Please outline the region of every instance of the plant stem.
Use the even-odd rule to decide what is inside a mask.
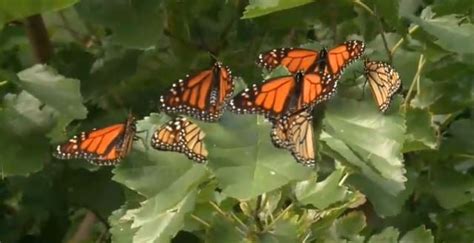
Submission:
[[[43,20],[41,15],[37,14],[26,18],[25,23],[25,27],[27,32],[28,38],[33,50],[35,59],[39,63],[45,63],[49,60],[53,53],[52,46]]]
[[[263,230],[263,226],[262,225],[259,217],[259,213],[261,208],[262,200],[262,195],[258,195],[257,197],[256,204],[254,212],[254,220],[256,224],[258,231],[262,231]]]
[[[354,0],[353,2],[358,5],[364,9],[372,15],[375,16],[375,14],[373,10],[364,3],[359,0]]]
[[[229,221],[229,222],[234,223],[236,222],[234,218],[228,216],[218,205],[211,201],[209,201],[209,202],[214,209],[222,216]],[[241,233],[241,234],[245,235],[245,232],[241,229],[239,227],[235,226],[235,229]],[[243,229],[247,230],[246,226],[244,224],[245,228]]]
[[[418,64],[417,71],[414,77],[409,89],[406,97],[405,98],[404,107],[406,111],[406,109],[411,99],[411,95],[416,84],[418,88],[419,87],[419,83],[418,85],[420,79],[421,71],[422,70],[425,63],[424,55],[422,53],[419,58]],[[419,92],[418,90],[417,92]]]
[[[402,44],[405,39],[403,36],[392,48],[390,51],[392,55],[393,55],[396,50],[397,49],[398,49],[401,44]],[[416,31],[419,27],[420,26],[416,25],[412,27],[411,27],[408,32],[408,36],[409,35]]]
[[[208,228],[212,227],[211,226],[209,223],[204,220],[193,214],[191,214],[191,217]]]
[[[69,240],[68,243],[76,243],[83,242],[87,241],[90,237],[93,226],[97,220],[96,216],[92,211],[88,210],[87,211],[82,221],[73,235]]]
[[[269,231],[272,226],[284,216],[284,214],[285,214],[295,205],[292,203],[286,207],[275,219],[276,220],[274,220],[268,225],[264,231]]]

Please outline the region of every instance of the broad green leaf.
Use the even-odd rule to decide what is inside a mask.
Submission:
[[[447,209],[451,209],[459,207],[467,203],[472,202],[474,197],[470,191],[472,191],[474,187],[474,177],[464,174],[458,172],[447,168],[443,168],[439,168],[433,169],[433,173],[432,186],[433,193],[438,202],[443,208]]]
[[[219,215],[214,217],[210,228],[206,231],[205,242],[214,243],[227,242],[231,243],[246,242],[243,236],[237,229],[238,225],[230,223],[228,219],[221,218],[223,217]]]
[[[375,183],[368,178],[366,178],[359,174],[354,175],[349,177],[348,182],[357,188],[368,197],[376,212],[379,216],[383,217],[394,216],[400,213],[406,201],[413,192],[418,174],[410,168],[407,173],[408,180],[405,184],[405,189],[399,193],[394,195],[392,194],[383,187],[381,183]]]
[[[76,7],[79,15],[87,21],[109,27],[112,31],[111,42],[134,48],[138,48],[142,49],[154,46],[162,34],[163,25],[164,20],[161,5],[162,1],[146,0],[144,1],[130,0],[108,1],[96,0],[82,0]]]
[[[123,243],[132,242],[134,234],[137,231],[131,228],[132,222],[133,221],[125,219],[124,217],[126,213],[126,207],[122,207],[116,210],[109,216],[108,221],[110,224],[110,229],[109,231],[111,235],[112,241],[113,242],[119,243]]]
[[[317,182],[316,179],[311,179],[299,182],[296,184],[294,189],[297,200],[301,203],[306,204],[310,204],[322,210],[333,204],[343,200],[346,198],[348,191],[347,187],[338,185],[344,174],[343,169],[337,169],[326,178],[323,181]]]
[[[184,198],[167,205],[163,201],[164,197],[157,196],[149,199],[142,203],[142,207],[137,209],[128,210],[126,215],[124,217],[133,219],[132,228],[139,228],[133,238],[133,242],[154,242],[158,243],[165,242],[171,242],[171,240],[184,226],[185,216],[193,210],[197,192],[195,188],[186,194]]]
[[[28,93],[24,91],[17,95],[9,94],[5,96],[4,105],[4,110],[0,110],[0,172],[2,177],[14,175],[26,175],[30,173],[38,171],[43,167],[43,163],[50,158],[50,149],[48,141],[43,134],[54,125],[51,118],[53,110],[48,107],[43,107],[40,101]]]
[[[414,14],[418,9],[419,8],[423,5],[423,1],[421,0],[400,0],[399,3],[399,9],[398,13],[400,17],[407,17]]]
[[[184,220],[186,215],[193,210],[197,191],[196,187],[206,178],[207,174],[205,166],[196,163],[187,159],[185,155],[174,152],[159,151],[152,149],[148,143],[146,148],[139,140],[134,145],[134,150],[127,159],[121,165],[114,169],[114,180],[138,192],[146,197],[145,201],[141,203],[141,207],[132,210],[128,210],[124,217],[133,221],[132,228],[138,228],[137,232],[134,236],[134,241],[139,242],[169,242],[172,237],[180,230],[184,227]],[[137,130],[147,132],[141,133],[143,141],[149,141],[146,138],[151,136],[155,129],[160,126],[169,119],[167,116],[157,116],[153,114],[138,122]]]
[[[354,239],[358,238],[358,234],[366,227],[366,218],[364,213],[360,211],[353,211],[337,219],[334,224],[335,230],[340,239]]]
[[[287,9],[293,8],[307,4],[313,2],[312,0],[250,0],[249,5],[246,7],[242,18],[245,19],[253,18],[269,14]]]
[[[434,238],[432,234],[431,235],[431,230],[427,230],[424,226],[420,226],[408,232],[400,239],[399,243],[415,243],[413,242],[420,243],[432,243],[434,242]]]
[[[403,150],[407,152],[428,149],[435,149],[437,145],[436,131],[432,122],[432,117],[430,113],[426,110],[414,108],[415,109],[408,109],[406,115],[406,123],[407,125],[406,138]]]
[[[474,24],[470,23],[459,23],[459,19],[454,15],[448,15],[440,17],[429,19],[424,19],[413,16],[409,16],[410,20],[417,24],[425,31],[437,38],[435,42],[436,44],[449,51],[454,52],[461,54],[468,53],[474,53]],[[428,8],[423,11],[431,12],[431,8]]]
[[[264,243],[268,243],[291,242],[298,242],[298,236],[297,217],[290,217],[279,221],[275,224],[271,233],[266,233],[260,236],[259,238],[260,242]]]
[[[229,196],[243,200],[250,199],[260,194],[274,190],[292,181],[307,179],[310,174],[311,169],[298,164],[287,150],[275,148],[270,139],[270,124],[257,116],[249,115],[245,116],[226,113],[219,124],[211,124],[199,123],[207,135],[205,140],[209,151],[209,162],[208,166],[213,170],[224,193]]]
[[[459,13],[467,11],[473,8],[473,5],[471,0],[435,0],[433,6],[433,11],[439,15],[443,15],[455,13]]]
[[[372,236],[368,242],[369,243],[398,243],[399,231],[396,229],[392,227],[387,227],[380,233]]]
[[[406,180],[402,161],[401,150],[404,139],[403,135],[406,129],[405,122],[401,114],[382,114],[371,104],[366,100],[362,102],[358,102],[354,100],[336,97],[329,102],[323,124],[325,133],[321,136],[321,140],[325,142],[330,147],[332,151],[345,158],[344,160],[348,163],[364,176],[369,178],[384,188],[391,194],[396,194],[404,188],[403,184]],[[385,182],[382,178],[388,179]]]
[[[80,85],[79,80],[67,78],[59,74],[52,68],[45,65],[36,65],[18,73],[19,80],[18,82],[21,87],[42,102],[47,105],[53,108],[61,114],[59,115],[74,119],[82,119],[86,118],[87,110],[82,103],[82,98],[80,92]]]
[[[44,12],[52,11],[56,11],[70,6],[74,4],[80,0],[4,0],[0,2],[0,26],[2,26],[8,21],[21,19],[36,14],[40,14]]]
[[[474,141],[471,139],[474,134],[474,121],[469,119],[460,119],[453,122],[448,130],[449,137],[445,138],[441,147],[441,151],[448,154],[452,154],[460,156],[467,155],[467,157],[474,156]]]

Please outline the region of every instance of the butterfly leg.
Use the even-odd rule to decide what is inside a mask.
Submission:
[[[148,149],[148,145],[147,145],[146,141],[148,137],[148,130],[144,130],[140,131],[137,131],[136,134],[143,133],[145,133],[145,138],[139,137],[141,136],[137,136],[135,135],[133,139],[135,141],[136,141],[140,140],[143,144],[146,149]]]

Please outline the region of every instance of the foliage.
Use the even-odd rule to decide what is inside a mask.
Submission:
[[[72,240],[89,214],[96,216],[85,236],[89,241],[143,242],[472,242],[474,209],[474,86],[472,80],[474,76],[474,8],[470,0],[432,1],[360,0],[346,1],[268,0],[188,1],[124,0],[116,1],[94,0],[16,1],[8,0],[0,3],[0,224],[0,242],[36,241],[53,242]],[[336,96],[315,109],[314,125],[316,132],[317,168],[310,169],[296,163],[288,151],[275,148],[270,141],[270,124],[261,116],[226,113],[219,123],[206,123],[194,120],[206,133],[205,142],[209,152],[209,163],[197,165],[182,154],[152,150],[149,144],[151,133],[171,118],[158,111],[158,97],[174,81],[209,65],[210,53],[232,69],[232,73],[248,85],[269,77],[285,74],[284,68],[268,73],[255,66],[254,61],[260,52],[276,47],[301,46],[308,48],[329,47],[348,39],[362,39],[367,43],[366,55],[369,59],[390,61],[401,76],[403,88],[386,114],[379,113],[361,74],[363,67],[360,61],[351,65],[340,80]],[[95,167],[82,160],[60,161],[51,157],[52,146],[81,131],[123,121],[130,110],[137,116],[140,140],[134,142],[132,153],[115,168]],[[24,18],[34,14],[42,14],[53,50],[52,58],[45,64],[35,64],[35,51],[43,47],[27,36],[32,27],[25,24]],[[243,89],[243,82],[238,81],[238,90]]]

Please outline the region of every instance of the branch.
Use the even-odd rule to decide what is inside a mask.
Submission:
[[[25,19],[25,25],[28,37],[33,50],[35,59],[39,63],[45,63],[49,60],[52,55],[53,51],[51,43],[43,20],[41,15],[37,14],[29,17]]]
[[[92,228],[97,220],[96,216],[92,211],[88,210],[82,221],[73,235],[69,240],[68,243],[76,243],[83,242],[87,241],[90,237],[90,235]]]

